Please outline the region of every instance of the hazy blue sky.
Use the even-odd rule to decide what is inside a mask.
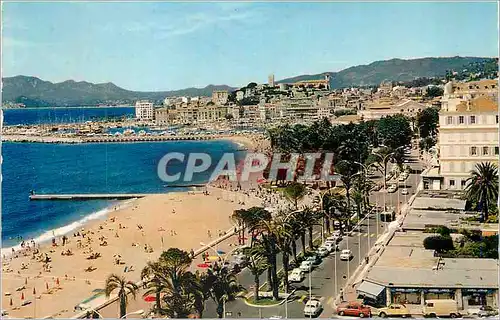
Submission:
[[[434,56],[497,56],[497,3],[230,3],[3,3],[3,76],[30,75],[57,82],[69,79],[97,82],[111,82],[130,90],[166,90],[214,84],[244,85],[251,81],[266,82],[268,74],[273,73],[279,79],[300,74],[339,70],[353,65],[364,64],[383,59]]]

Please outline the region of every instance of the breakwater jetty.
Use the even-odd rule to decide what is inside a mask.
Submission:
[[[235,136],[227,135],[168,135],[164,136],[160,135],[154,135],[108,136],[104,135],[84,136],[75,136],[71,137],[52,135],[47,136],[25,135],[2,135],[2,141],[13,142],[42,143],[63,143],[67,144],[90,143],[120,143],[143,142],[183,141],[202,141],[226,139]]]

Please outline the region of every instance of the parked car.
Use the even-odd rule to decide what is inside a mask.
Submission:
[[[312,255],[307,257],[305,261],[310,261],[315,265],[319,265],[322,261],[321,257],[317,256],[319,255],[314,254]]]
[[[338,251],[338,245],[336,243],[330,242],[325,242],[323,245],[329,252],[333,252]]]
[[[378,309],[378,316],[382,318],[387,317],[410,317],[411,315],[409,309],[403,304],[392,304],[388,306],[383,308]]]
[[[308,260],[304,261],[300,264],[299,269],[303,271],[304,272],[309,272],[313,269],[313,265],[312,261],[306,261]]]
[[[337,314],[341,316],[356,316],[362,318],[367,317],[371,317],[371,310],[369,307],[362,304],[356,301],[352,301],[354,302],[345,302],[340,304],[337,308]]]
[[[489,306],[482,306],[479,311],[477,315],[480,317],[486,317],[495,316],[499,314],[499,313],[498,309],[494,309],[493,307]]]
[[[405,173],[403,173],[399,176],[398,181],[400,182],[404,182],[408,177]]]
[[[346,249],[342,250],[342,251],[340,255],[340,260],[347,260],[347,261],[351,259],[353,256],[351,250],[347,249]]]
[[[403,188],[401,191],[401,194],[404,195],[408,195],[409,193],[407,188]]]
[[[394,185],[390,185],[387,189],[387,192],[390,193],[394,193],[397,189],[398,188],[397,185],[393,184]]]
[[[288,277],[288,281],[291,282],[301,282],[305,277],[304,271],[303,271],[299,268],[295,268],[289,273]]]
[[[330,250],[324,246],[319,246],[321,247],[317,248],[316,253],[318,256],[323,257],[327,256],[328,255]]]
[[[323,310],[323,307],[320,301],[316,299],[312,299],[308,301],[307,302],[304,308],[304,315],[307,317],[313,316],[315,317],[320,315]]]
[[[440,317],[442,316],[454,318],[461,316],[458,310],[458,304],[455,300],[451,299],[432,299],[430,300],[426,300],[423,309],[422,313],[424,317]]]

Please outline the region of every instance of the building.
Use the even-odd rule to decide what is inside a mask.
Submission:
[[[398,114],[402,114],[411,118],[416,117],[419,112],[424,109],[428,107],[428,106],[418,102],[411,100],[404,100],[400,101],[390,98],[384,97],[371,102],[371,103],[365,105],[362,101],[360,105],[365,109],[358,112],[362,115],[365,120],[376,120],[386,116],[390,116]]]
[[[236,97],[237,101],[240,101],[244,99],[245,95],[244,91],[240,90],[236,92]]]
[[[228,91],[224,90],[214,90],[212,94],[212,102],[218,105],[225,105],[228,101],[228,95],[229,97]]]
[[[317,89],[330,90],[330,75],[325,73],[324,78],[325,79],[317,80],[307,80],[296,82],[292,84],[290,84],[294,87],[315,88]]]
[[[418,231],[409,231],[405,232],[397,232],[387,246],[381,256],[371,268],[357,289],[358,294],[376,300],[385,305],[392,303],[404,303],[412,310],[421,310],[426,299],[455,299],[460,310],[467,310],[483,305],[498,307],[498,261],[494,259],[468,258],[444,258],[435,256],[434,251],[423,248],[423,240],[431,234]]]
[[[135,105],[135,110],[136,118],[139,120],[153,120],[154,118],[154,110],[153,103],[150,102],[146,100],[141,100],[143,101],[137,101]]]
[[[182,97],[181,98],[181,102],[184,103],[188,103],[192,100],[190,99],[192,98],[184,96]]]
[[[275,79],[274,74],[272,74],[268,76],[268,83],[269,87],[274,87],[275,85]]]
[[[198,123],[201,122],[215,122],[224,119],[227,113],[227,107],[221,106],[211,105],[208,105],[204,106],[200,106],[196,111],[196,120]]]
[[[439,114],[439,132],[438,136],[439,166],[440,189],[465,189],[466,181],[476,164],[480,162],[491,162],[498,165],[499,147],[499,135],[498,103],[488,95],[462,100],[458,104],[455,98],[446,97]]]

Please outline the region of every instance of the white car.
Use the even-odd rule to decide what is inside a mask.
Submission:
[[[311,261],[303,261],[299,267],[300,270],[304,272],[310,272],[312,270],[313,266],[313,262]]]
[[[405,188],[401,190],[401,194],[404,195],[408,195],[409,193],[407,188]]]
[[[314,316],[318,316],[323,310],[323,308],[320,301],[315,299],[312,299],[307,302],[304,308],[304,315],[307,317]]]
[[[324,257],[328,255],[330,250],[324,246],[320,246],[318,249],[317,247],[316,254],[322,257]]]
[[[330,252],[335,251],[337,251],[338,247],[339,246],[335,243],[331,242],[326,242],[322,245]]]
[[[301,282],[305,277],[304,271],[303,271],[299,268],[294,268],[288,276],[288,281],[291,282]]]
[[[340,260],[347,260],[347,261],[351,259],[353,256],[351,250],[347,249],[346,249],[342,250],[342,251],[340,255]]]
[[[387,192],[389,193],[393,193],[397,190],[397,186],[395,185],[391,185],[387,188]]]
[[[403,173],[403,174],[400,175],[398,179],[400,181],[398,182],[403,182],[409,177]]]

